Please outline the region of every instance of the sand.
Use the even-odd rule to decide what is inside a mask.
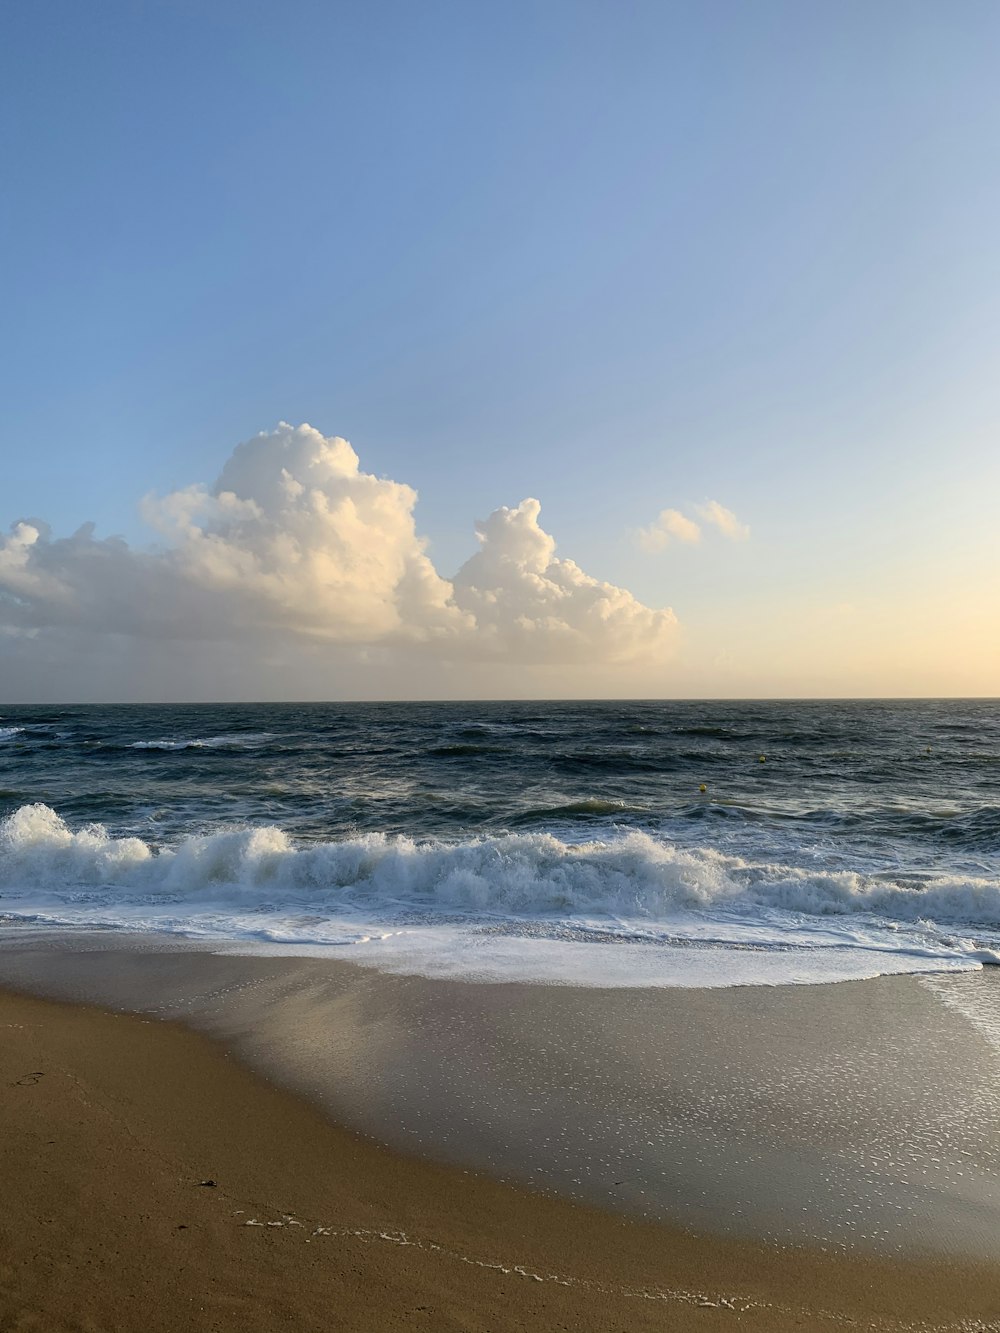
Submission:
[[[224,955],[181,941],[76,933],[57,940],[20,929],[0,937],[0,986],[184,1021],[222,1042],[246,1064],[319,1105],[334,1122],[372,1136],[409,1156],[420,1155],[568,1198],[710,1234],[880,1254],[997,1261],[1000,1251],[1000,977],[994,969],[952,977],[893,977],[837,984],[701,990],[481,984],[389,974],[339,960],[335,951],[314,957]]]
[[[224,1044],[171,1022],[0,992],[0,1330],[262,1330],[405,1329],[756,1330],[867,1328],[879,1330],[1000,1328],[1000,1275],[995,1267],[976,1263],[847,1258],[695,1234],[532,1193],[456,1168],[404,1157],[333,1123],[321,1110],[242,1066]]]

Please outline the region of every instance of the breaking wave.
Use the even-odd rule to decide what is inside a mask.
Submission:
[[[516,918],[555,916],[567,920],[668,923],[679,914],[725,912],[765,920],[774,912],[818,918],[861,916],[893,925],[933,922],[937,926],[1000,931],[1000,879],[942,876],[907,882],[845,870],[829,871],[747,860],[708,848],[683,848],[640,831],[621,830],[604,840],[570,843],[548,833],[516,833],[451,842],[372,833],[330,842],[296,843],[279,827],[242,828],[191,837],[158,849],[138,837],[114,837],[99,823],[74,830],[48,805],[24,805],[0,824],[0,890],[6,911],[21,897],[95,901],[95,893],[111,908],[118,899],[139,895],[151,906],[159,896],[176,903],[228,902],[247,910],[309,909],[313,913],[356,911],[377,915],[410,911]]]
[[[132,743],[125,748],[142,750],[180,751],[194,749],[245,748],[254,748],[274,738],[272,733],[248,733],[201,738],[140,740]]]

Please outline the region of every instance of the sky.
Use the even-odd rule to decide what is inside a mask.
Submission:
[[[818,0],[442,3],[231,0],[36,1],[0,16],[0,234],[4,298],[0,305],[0,702],[321,698],[1000,696],[1000,9],[990,0]]]

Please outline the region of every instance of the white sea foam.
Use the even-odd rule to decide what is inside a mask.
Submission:
[[[135,741],[126,748],[141,750],[178,751],[191,749],[242,748],[252,748],[265,743],[273,737],[273,733],[239,733],[205,738],[160,739]]]
[[[24,731],[23,727],[16,726],[12,727],[0,727],[0,742],[10,739]]]
[[[990,1045],[995,1053],[1000,1054],[1000,998],[995,987],[980,988],[956,985],[953,979],[943,976],[928,976],[921,979],[927,990],[933,992],[943,1004],[954,1012],[960,1013]]]
[[[741,948],[696,948],[667,944],[654,948],[631,942],[582,944],[561,939],[481,935],[453,926],[415,930],[357,939],[341,955],[361,964],[400,974],[494,983],[513,982],[579,985],[595,988],[644,988],[655,987],[722,988],[736,986],[818,984],[928,971],[946,973],[971,971],[978,965],[959,954],[943,952],[921,959],[909,953],[887,953],[860,947],[814,948],[801,943],[796,947],[773,950],[748,944]],[[328,956],[331,947],[266,940],[216,945],[216,952],[259,955]]]
[[[100,824],[72,830],[49,806],[23,806],[0,825],[0,911],[10,919],[174,932],[298,948],[340,945],[383,965],[406,970],[513,977],[529,972],[555,980],[605,974],[614,954],[613,974],[659,975],[661,984],[698,984],[680,978],[712,970],[727,985],[766,973],[768,980],[825,980],[890,971],[928,971],[979,967],[1000,934],[1000,879],[941,876],[915,886],[848,871],[826,871],[743,859],[708,848],[682,848],[634,830],[598,841],[569,843],[547,834],[518,834],[451,842],[369,834],[333,842],[296,844],[278,827],[239,829],[192,837],[158,851],[139,838],[114,838]]]

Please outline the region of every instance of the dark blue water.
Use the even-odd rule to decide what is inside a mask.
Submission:
[[[979,946],[1000,924],[1000,701],[844,702],[696,702],[10,707],[0,710],[0,815],[9,817],[0,840],[0,908],[11,919],[87,920],[154,928],[227,930],[227,917],[270,916],[257,935],[274,939],[273,920],[316,918],[318,929],[294,937],[324,939],[323,921],[469,920],[605,928],[616,938],[665,933],[678,914],[743,915],[773,932],[781,913],[965,929]],[[164,904],[192,909],[136,916],[136,901]],[[235,934],[255,934],[244,919]]]

